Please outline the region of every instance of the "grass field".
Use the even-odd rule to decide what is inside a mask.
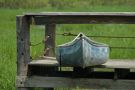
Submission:
[[[115,5],[115,3],[112,5],[97,5],[95,4],[91,6],[90,5],[85,7],[85,4],[81,4],[80,6],[75,6],[75,5],[71,7],[65,6],[67,7],[60,6],[56,6],[54,5],[53,7],[48,5],[46,7],[40,8],[28,9],[26,8],[28,7],[16,9],[18,8],[13,9],[5,8],[7,9],[1,8],[0,11],[0,58],[0,90],[15,90],[15,86],[16,66],[16,28],[15,19],[16,15],[21,14],[23,14],[29,12],[38,12],[57,11],[62,11],[62,12],[66,11],[89,12],[95,12],[93,11],[99,12],[97,11],[101,12],[105,11],[106,12],[110,11],[113,12],[134,12],[135,10],[135,5],[134,7],[135,2],[132,0],[133,1],[131,5],[131,2],[130,4],[126,3],[126,5],[120,3]],[[135,34],[135,25],[121,25],[123,24],[115,25],[110,24],[104,25],[99,25],[101,24],[97,25],[58,25],[57,28],[57,33],[71,32],[72,33],[77,34],[80,32],[82,32],[86,34],[87,35],[105,35],[124,36],[134,36]],[[121,40],[115,39],[111,39],[95,38],[91,38],[94,40],[109,44],[111,46],[122,46],[135,47],[135,40],[131,39],[119,39]],[[114,49],[116,50],[111,50],[110,54],[110,58],[135,58],[135,50],[122,50]],[[37,43],[40,41],[42,41],[44,33],[44,26],[36,26],[32,25],[31,34],[31,42],[33,43]],[[41,45],[33,47],[31,47],[31,56],[34,57],[40,56],[42,53],[43,47],[42,43]],[[57,36],[57,38],[56,45],[61,44],[66,42],[72,40],[73,37],[67,37]]]

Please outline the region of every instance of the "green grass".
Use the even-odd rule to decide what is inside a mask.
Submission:
[[[130,5],[117,5],[117,4],[112,6],[106,5],[95,5],[89,6],[84,4],[80,5],[78,3],[78,7],[77,5],[70,6],[72,7],[56,6],[48,6],[43,8],[35,9],[21,9],[23,8],[17,9],[8,9],[1,8],[0,11],[1,12],[0,17],[0,90],[15,90],[15,86],[16,66],[16,28],[15,19],[16,15],[21,14],[23,14],[27,12],[38,12],[57,11],[66,11],[71,12],[69,11],[86,12],[95,12],[99,11],[101,12],[105,11],[106,12],[110,11],[113,12],[113,11],[120,12],[126,11],[127,12],[134,12],[135,10],[135,6],[128,4]],[[58,25],[57,28],[57,33],[71,32],[72,33],[77,34],[80,32],[82,32],[86,34],[87,35],[104,35],[133,36],[135,35],[135,25],[114,25],[110,24],[106,25],[102,25],[98,24],[100,25]],[[121,46],[128,46],[135,47],[135,41],[132,39],[119,39],[121,40],[113,39],[108,39],[96,38],[92,38],[92,39],[97,41],[106,43],[112,46],[118,45]],[[36,26],[32,25],[31,34],[31,42],[33,43],[37,43],[43,39],[44,31],[44,26]],[[119,50],[112,50],[110,54],[110,58],[135,58],[135,51],[133,50],[125,50],[127,51]],[[32,57],[36,57],[42,55],[43,45],[42,43],[41,45],[33,47],[31,47],[31,53]],[[64,43],[73,39],[75,37],[67,37],[57,36],[57,40],[56,43],[57,45],[60,44]],[[62,7],[64,8],[59,8]]]
[[[35,0],[0,0],[0,7],[3,8],[18,8],[16,9],[21,8],[35,8],[48,7],[52,7],[60,9],[62,8],[69,7],[73,8],[76,7],[81,7],[82,5],[82,8],[87,7],[89,8],[91,6],[97,6],[95,5],[102,6],[107,6],[105,5],[113,6],[115,5],[120,6],[124,6],[122,5],[129,6],[134,6],[135,1],[133,0],[61,0],[63,1],[59,0],[37,0],[39,1]]]

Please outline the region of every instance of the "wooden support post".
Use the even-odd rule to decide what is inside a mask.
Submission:
[[[55,31],[56,27],[56,24],[54,23],[47,23],[45,26],[45,40],[46,38],[45,45],[45,51],[44,56],[49,56],[54,57],[55,55],[55,35],[56,29]],[[53,72],[54,71],[58,69],[59,68],[53,67],[55,68],[51,68],[51,69],[50,68],[46,68],[46,70],[44,67],[45,71],[48,71],[50,69],[50,72],[51,71]],[[53,90],[53,88],[46,88],[43,90]]]
[[[30,49],[29,44],[30,36],[30,32],[29,27],[30,29],[30,22],[28,17],[22,16],[17,16],[16,19],[17,33],[16,31],[17,35],[17,76],[27,76],[28,63],[30,62]],[[28,88],[25,88],[17,87],[17,90],[28,90]]]
[[[47,39],[45,43],[45,51],[47,51],[45,54],[45,56],[51,56],[51,57],[55,56],[55,34],[56,30],[55,32],[56,24],[54,23],[49,23],[45,25],[46,29],[45,30],[45,38],[47,38]]]
[[[124,78],[129,74],[130,70],[131,69],[121,69],[117,68],[119,69],[115,69],[114,74],[114,79],[116,80],[120,78]]]

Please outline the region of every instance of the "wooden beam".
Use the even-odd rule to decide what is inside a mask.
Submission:
[[[73,78],[67,77],[69,78],[61,77],[45,77],[34,76],[30,77],[17,77],[18,79],[17,78],[17,83],[18,87],[51,87],[60,88],[64,87],[65,88],[77,88],[75,87],[84,88],[99,89],[131,89],[135,88],[135,80],[120,80],[104,79],[98,79],[82,78]],[[21,78],[26,78],[24,79]]]
[[[53,12],[47,13],[48,12],[44,13],[29,13],[24,15],[32,17],[31,18],[31,20],[34,20],[35,24],[39,25],[43,25],[49,23],[64,24],[107,24],[111,23],[118,24],[135,24],[135,13],[125,12],[77,12],[79,13],[75,12]]]
[[[126,16],[49,16],[47,17],[43,16],[37,17],[39,16],[34,16],[35,24],[39,25],[43,25],[47,23],[51,23],[62,24],[135,24],[135,16],[130,16],[132,17]]]

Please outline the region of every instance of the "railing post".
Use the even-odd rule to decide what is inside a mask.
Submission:
[[[30,29],[29,31],[30,25],[29,18],[25,16],[17,16],[16,19],[16,25],[17,31],[16,29],[17,37],[17,76],[27,76],[28,63],[30,62],[30,49],[29,45],[30,35]],[[18,87],[15,89],[20,90],[29,90],[29,88],[24,88]]]
[[[55,56],[55,35],[56,29],[55,31],[56,25],[55,23],[49,23],[45,25],[45,36],[46,40],[45,45],[45,51],[47,51],[45,54],[45,56],[51,56],[51,57]]]
[[[55,55],[55,35],[56,29],[55,31],[56,27],[56,24],[54,23],[47,23],[45,26],[45,40],[46,38],[45,43],[45,50],[43,51],[45,51],[44,55],[47,56],[54,57]],[[55,72],[57,69],[57,67],[52,67],[52,68],[44,68],[47,69],[46,71],[48,71],[48,69],[51,71],[52,71],[52,74],[54,70]],[[53,88],[46,88],[43,90],[53,90]]]

